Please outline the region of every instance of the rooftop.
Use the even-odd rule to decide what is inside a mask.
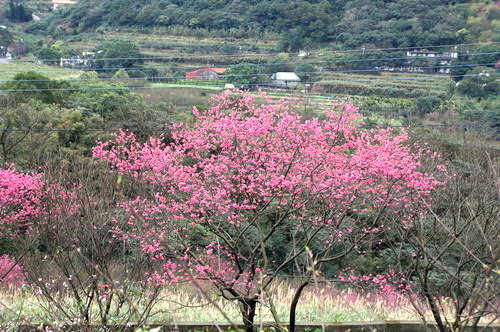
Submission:
[[[300,81],[300,78],[293,72],[278,72],[273,75],[273,78],[277,80],[290,81]]]

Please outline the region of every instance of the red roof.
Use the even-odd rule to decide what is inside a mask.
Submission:
[[[206,71],[211,71],[216,73],[217,74],[222,74],[227,71],[227,68],[202,68],[188,73],[186,75],[187,80],[188,79],[199,79],[202,73]]]
[[[227,70],[227,68],[209,68],[219,74],[222,74],[226,72]]]

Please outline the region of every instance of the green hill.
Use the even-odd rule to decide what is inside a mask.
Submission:
[[[65,34],[71,35],[103,28],[137,28],[144,32],[163,28],[181,34],[191,34],[219,36],[230,36],[238,38],[253,38],[266,34],[278,36],[280,50],[297,50],[304,47],[313,47],[326,42],[337,45],[341,48],[377,47],[390,48],[454,44],[479,40],[484,41],[497,40],[499,31],[496,27],[500,6],[493,1],[433,0],[321,0],[249,0],[245,1],[229,0],[80,0],[79,4],[53,13],[38,30],[58,35]]]

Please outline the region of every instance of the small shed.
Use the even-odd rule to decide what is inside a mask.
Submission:
[[[274,74],[273,74],[271,79],[272,79],[271,83],[275,86],[282,87],[297,87],[300,82],[300,78],[293,72],[278,72]]]
[[[195,70],[196,71],[188,72],[186,75],[186,79],[208,80],[224,79],[224,74],[227,70],[227,68],[212,68],[208,67],[210,68],[203,68]]]

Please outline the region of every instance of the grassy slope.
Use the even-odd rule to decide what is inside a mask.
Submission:
[[[33,71],[38,72],[52,79],[68,79],[77,78],[83,71],[60,68],[59,67],[33,63],[24,63],[18,62],[16,63],[0,64],[0,80],[9,80],[13,78],[18,72]]]

